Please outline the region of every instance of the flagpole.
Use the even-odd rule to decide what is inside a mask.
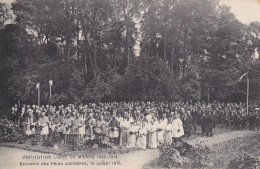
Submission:
[[[52,90],[53,81],[51,80],[49,80],[50,92],[50,99],[52,95],[51,88]]]
[[[40,84],[38,87],[38,107],[40,107]]]
[[[249,82],[248,73],[247,75],[247,114],[248,116],[249,104]]]
[[[51,84],[50,87],[50,99],[52,94],[51,93]]]

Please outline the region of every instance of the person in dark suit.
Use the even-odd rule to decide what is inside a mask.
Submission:
[[[248,116],[249,126],[249,130],[255,130],[256,117],[256,113],[252,111],[250,111]]]
[[[213,116],[211,110],[209,110],[205,117],[205,129],[207,137],[212,137],[213,135],[213,129],[215,126],[215,124]]]
[[[119,144],[119,133],[120,123],[116,118],[116,112],[114,112],[112,116],[112,118],[110,122],[108,124],[108,131],[110,132],[108,132],[110,139],[112,139],[115,143]]]
[[[187,139],[191,136],[192,124],[192,118],[190,114],[190,112],[188,109],[187,113],[184,113],[183,122],[183,124],[185,136]]]

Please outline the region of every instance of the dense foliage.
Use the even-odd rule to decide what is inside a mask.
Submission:
[[[178,93],[177,82],[176,78],[168,68],[166,64],[160,59],[156,56],[142,56],[144,57],[139,57],[132,61],[127,68],[125,73],[121,77],[120,81],[117,82],[115,92],[115,99],[128,101],[132,101],[132,100],[136,101],[140,100],[147,101],[168,101],[172,100],[173,101],[180,100]]]
[[[6,119],[0,119],[0,141],[1,143],[12,142],[23,143],[26,138],[23,128],[22,128],[19,126],[14,124],[13,122]]]
[[[0,98],[1,108],[5,109],[19,100],[23,103],[37,104],[37,91],[35,87],[38,81],[41,85],[41,103],[61,104],[87,102],[112,101],[149,100],[158,101],[173,100],[214,101],[225,101],[246,102],[246,81],[244,77],[241,81],[236,80],[243,74],[249,71],[250,87],[250,101],[258,101],[260,94],[260,61],[251,57],[258,54],[260,49],[260,23],[256,22],[246,25],[239,22],[226,6],[220,5],[218,0],[131,0],[41,0],[16,0],[9,6],[1,2],[0,19],[0,36],[1,40],[0,51],[1,58],[0,69]],[[52,98],[49,97],[49,79],[53,79]]]
[[[240,169],[249,168],[247,169],[252,168],[259,168],[260,166],[260,161],[259,157],[253,155],[251,154],[246,153],[242,154],[238,156],[234,159],[231,160],[229,164],[229,168],[232,169]]]
[[[208,167],[212,165],[213,164],[209,161],[208,156],[210,152],[208,148],[201,145],[197,145],[193,146],[185,142],[180,142],[178,143],[161,145],[163,146],[160,149],[160,155],[159,159],[161,164],[165,167],[170,168],[172,167],[187,166],[199,168]]]

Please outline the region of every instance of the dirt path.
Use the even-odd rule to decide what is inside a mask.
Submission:
[[[38,168],[42,169],[49,168],[61,169],[72,168],[85,168],[83,169],[91,168],[120,169],[140,169],[146,163],[159,157],[159,149],[148,149],[144,151],[137,151],[129,153],[121,154],[114,156],[105,155],[101,158],[97,156],[80,158],[75,156],[71,157],[68,156],[57,159],[58,157],[54,155],[40,153],[34,152],[18,149],[6,147],[0,147],[0,169],[33,169]],[[260,131],[234,131],[217,135],[213,137],[201,137],[187,141],[191,144],[196,144],[201,143],[210,146],[216,144],[222,143],[236,138],[245,137],[255,134]],[[49,158],[47,159],[23,159],[24,155],[29,156],[37,156],[37,158]],[[81,165],[66,165],[66,162],[71,162],[75,161],[81,163]],[[43,162],[48,163],[48,166],[41,164]],[[54,166],[55,162],[61,164],[59,165],[55,165]],[[90,164],[94,161],[94,165]],[[29,165],[30,163],[34,163],[33,165]],[[27,165],[21,165],[22,163]]]
[[[255,131],[245,130],[243,131],[235,131],[224,133],[217,135],[216,135],[212,137],[200,137],[195,139],[189,140],[187,142],[193,145],[196,144],[200,144],[198,143],[205,144],[207,146],[211,146],[215,144],[220,144],[220,143],[228,141],[234,139],[242,137],[246,137],[256,133],[260,131]]]

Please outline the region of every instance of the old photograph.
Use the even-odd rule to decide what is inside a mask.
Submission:
[[[260,0],[0,0],[0,169],[197,169],[260,169]]]

